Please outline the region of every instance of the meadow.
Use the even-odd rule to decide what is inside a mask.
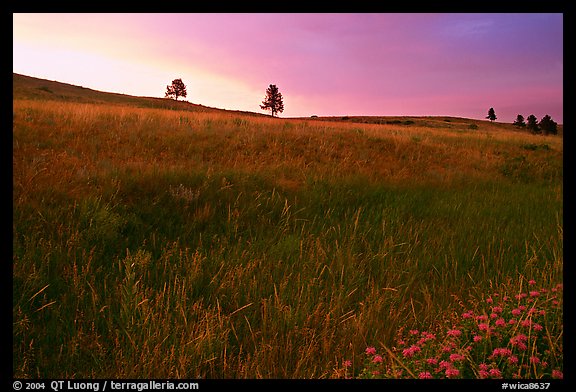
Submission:
[[[23,378],[318,378],[360,377],[366,374],[366,349],[373,346],[393,359],[400,331],[428,331],[459,317],[468,301],[484,300],[497,290],[513,297],[531,281],[552,289],[562,283],[563,259],[562,136],[533,135],[515,130],[512,125],[454,118],[412,118],[386,124],[315,119],[282,119],[231,112],[145,107],[123,102],[77,102],[14,96],[13,105],[13,374]],[[542,324],[549,333],[555,364],[530,376],[548,378],[562,370],[562,312],[557,310]]]

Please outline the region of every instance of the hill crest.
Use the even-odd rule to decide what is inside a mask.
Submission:
[[[210,107],[185,101],[177,101],[165,98],[145,97],[101,91],[81,86],[19,74],[13,72],[13,99],[46,100],[65,101],[69,102],[123,105],[145,108],[151,108],[188,111],[193,112],[229,113],[263,117],[271,117],[267,114],[245,111],[225,109]],[[282,119],[310,120],[370,124],[387,124],[409,126],[424,126],[434,128],[450,128],[454,126],[473,129],[478,124],[501,127],[518,132],[526,132],[526,130],[515,127],[510,123],[495,122],[451,116],[328,116],[317,116],[313,115],[309,117],[287,117]],[[558,134],[563,135],[563,125],[558,123]]]

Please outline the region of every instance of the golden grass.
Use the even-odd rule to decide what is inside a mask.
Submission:
[[[385,342],[406,322],[425,323],[438,317],[438,309],[447,307],[448,290],[462,291],[472,280],[481,290],[490,279],[500,279],[511,270],[525,268],[524,257],[549,258],[556,269],[563,256],[551,217],[561,207],[562,137],[525,134],[500,125],[479,121],[474,131],[467,121],[436,122],[432,125],[366,124],[306,119],[280,119],[229,113],[196,112],[111,105],[13,100],[14,270],[14,370],[19,376],[103,377],[335,377],[341,357],[360,354],[376,338]],[[511,226],[499,224],[503,215]]]
[[[376,182],[400,183],[409,180],[446,184],[466,178],[493,178],[508,158],[522,155],[532,167],[546,166],[549,154],[562,155],[562,138],[551,136],[541,136],[513,131],[484,122],[478,122],[479,130],[470,130],[452,123],[449,128],[437,128],[383,124],[361,124],[307,120],[278,119],[243,116],[232,113],[193,113],[173,110],[151,109],[91,104],[15,100],[14,105],[14,184],[17,189],[41,185],[45,181],[72,194],[80,194],[98,178],[109,178],[110,173],[119,170],[150,173],[161,167],[163,171],[180,170],[227,170],[267,173],[276,180],[280,188],[296,189],[310,179],[362,176]],[[527,151],[521,147],[531,143],[548,145],[551,151],[546,155]]]

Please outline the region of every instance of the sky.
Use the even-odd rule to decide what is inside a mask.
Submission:
[[[164,97],[167,84],[180,77],[187,87],[187,101],[218,108],[266,113],[260,108],[269,84],[275,84],[283,95],[284,111],[279,117],[379,115],[384,116],[453,116],[485,120],[490,107],[494,108],[498,122],[513,122],[518,114],[528,117],[532,113],[540,120],[546,113],[559,123],[563,123],[563,15],[557,13],[487,14],[465,13],[402,14],[322,13],[150,14],[74,13],[52,14],[15,13],[13,17],[13,72],[82,86],[98,90],[139,96]]]

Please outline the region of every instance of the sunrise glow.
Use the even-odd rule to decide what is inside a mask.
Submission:
[[[559,123],[563,123],[563,14],[378,14],[13,14],[13,72],[83,86],[98,90],[141,96],[163,97],[166,85],[180,77],[188,87],[188,101],[218,108],[262,112],[259,107],[269,84],[277,84],[284,97],[285,110],[280,117],[320,115],[426,115],[455,116],[484,119],[489,108],[494,106],[499,121],[512,122],[517,114],[542,116],[548,114]]]

